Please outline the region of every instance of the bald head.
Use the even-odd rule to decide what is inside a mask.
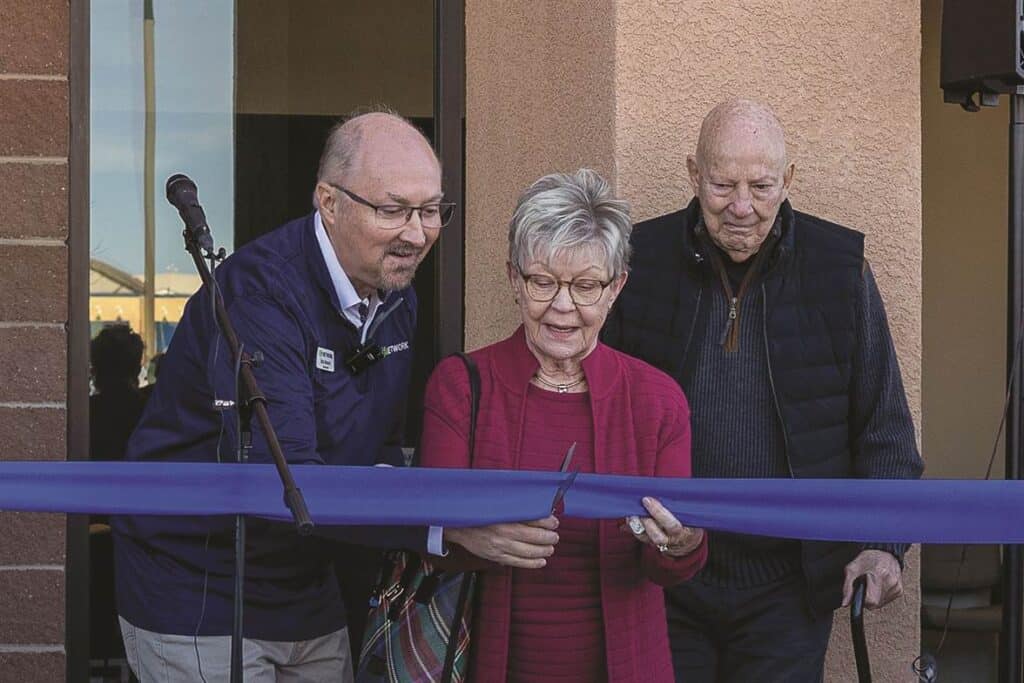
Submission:
[[[733,261],[742,262],[757,253],[772,229],[782,202],[787,198],[795,167],[787,160],[783,130],[773,111],[766,104],[744,99],[734,99],[719,104],[705,118],[701,127],[696,154],[686,158],[692,189],[699,199],[704,225],[709,236]]]
[[[410,145],[419,151],[428,150],[430,155],[437,159],[426,137],[406,119],[391,111],[375,111],[357,115],[335,125],[330,131],[321,156],[317,177],[318,181],[342,181],[367,147],[380,148],[383,141],[406,146]]]
[[[766,158],[774,160],[781,166],[785,166],[787,159],[783,129],[772,109],[767,104],[747,99],[733,99],[721,103],[711,110],[703,120],[697,145],[696,160],[702,167],[714,160],[716,156],[739,143],[757,148]]]

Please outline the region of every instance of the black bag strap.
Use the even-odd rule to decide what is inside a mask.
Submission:
[[[465,572],[462,577],[459,594],[452,622],[449,627],[449,640],[447,645],[445,662],[441,677],[440,683],[451,683],[453,677],[455,661],[461,630],[461,625],[468,606],[473,594],[473,588],[476,582],[476,572]]]
[[[405,552],[407,565],[398,580],[399,590],[387,616],[394,621],[407,601],[415,599],[425,604],[430,600],[439,581],[442,570],[434,569],[423,581],[415,595],[410,595],[410,589],[421,565],[417,553]],[[477,577],[475,572],[463,572],[460,579],[460,588],[451,624],[449,624],[449,639],[440,683],[451,683],[454,672],[454,666],[462,623],[473,595],[473,590]],[[474,460],[476,435],[476,426],[480,403],[481,383],[478,367],[471,357],[461,351],[456,353],[466,367],[470,386],[470,420],[468,438],[470,464]],[[379,574],[378,585],[371,599],[371,607],[376,607],[403,551],[390,551],[386,557]],[[414,465],[418,465],[418,457],[414,457]],[[378,602],[374,603],[374,596]]]
[[[470,462],[472,464],[475,454],[475,448],[476,426],[479,409],[481,388],[481,381],[479,371],[475,362],[468,354],[461,352],[457,352],[453,354],[461,359],[465,365],[469,377],[470,389],[470,421],[468,439]]]
[[[470,420],[468,440],[470,463],[472,463],[475,450],[475,437],[477,417],[479,410],[481,383],[479,372],[476,364],[470,356],[462,352],[456,352],[452,355],[459,357],[466,367],[469,379],[470,389]],[[418,599],[424,603],[429,601],[437,585],[437,579],[443,570],[435,569],[430,576],[430,580],[417,591]],[[409,562],[408,566],[413,570],[403,573],[400,585],[403,593],[407,594],[419,566],[418,562]],[[414,460],[414,465],[418,465],[418,455]]]
[[[464,572],[461,581],[460,589],[452,621],[449,627],[449,637],[443,671],[440,679],[441,683],[451,683],[454,671],[454,667],[461,631],[461,625],[470,602],[477,576],[475,572]],[[470,356],[462,352],[454,353],[462,360],[466,367],[470,384],[470,421],[468,439],[470,463],[474,461],[476,434],[476,427],[480,401],[481,383],[478,367]]]

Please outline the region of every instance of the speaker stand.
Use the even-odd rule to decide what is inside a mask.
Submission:
[[[1008,272],[1007,357],[1008,381],[1012,383],[1012,389],[1006,436],[1005,475],[1007,479],[1021,479],[1024,466],[1024,442],[1024,404],[1021,399],[1024,386],[1024,362],[1015,360],[1018,332],[1021,328],[1024,315],[1024,87],[1010,94],[1009,159]],[[1024,558],[1019,545],[1004,545],[1003,550],[1002,599],[1003,610],[999,654],[999,681],[1006,683],[1021,683],[1024,678],[1021,653],[1022,643],[1022,608],[1024,604]]]

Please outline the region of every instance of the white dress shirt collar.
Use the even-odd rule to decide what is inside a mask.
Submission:
[[[336,253],[323,224],[319,211],[316,211],[314,218],[316,236],[333,285],[346,318],[358,328],[368,329],[369,325],[382,302],[376,291],[369,297],[364,299],[359,296],[337,257]],[[360,319],[358,309],[360,304],[366,304],[369,311],[365,323]]]

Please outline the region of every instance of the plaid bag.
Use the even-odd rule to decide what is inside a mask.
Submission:
[[[388,574],[390,582],[380,594],[373,597],[356,679],[357,683],[398,682],[427,682],[458,683],[465,681],[470,643],[471,605],[475,574],[471,572],[445,572],[434,567],[414,553],[398,552],[390,555],[393,568]]]
[[[461,683],[465,681],[469,658],[471,609],[476,576],[475,572],[445,572],[413,552],[394,551],[387,554],[381,568],[377,586],[370,600],[370,611],[355,679],[357,683]],[[469,373],[471,396],[471,414],[468,443],[471,461],[474,450],[476,421],[479,406],[480,378],[475,364],[467,355],[459,353]]]

